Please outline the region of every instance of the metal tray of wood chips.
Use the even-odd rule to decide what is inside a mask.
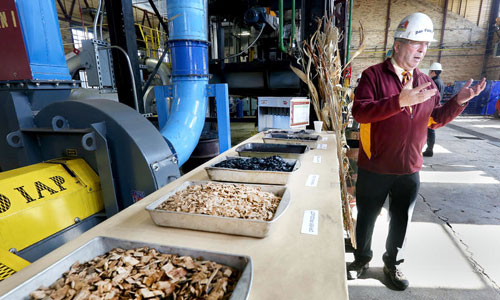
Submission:
[[[234,290],[229,299],[235,300],[239,299],[243,300],[248,299],[253,277],[252,262],[251,258],[248,256],[229,254],[186,248],[162,245],[137,241],[132,241],[108,237],[96,237],[64,257],[49,267],[18,286],[14,289],[0,297],[1,300],[22,299],[30,299],[29,294],[42,286],[48,287],[58,279],[76,262],[84,263],[96,257],[104,254],[115,248],[132,249],[146,246],[155,249],[161,253],[174,254],[181,256],[190,256],[193,258],[200,258],[235,268],[240,272],[240,276]]]
[[[289,172],[281,171],[248,170],[228,168],[215,167],[216,164],[228,159],[242,159],[246,160],[252,158],[242,157],[222,157],[209,167],[205,167],[206,172],[211,180],[230,182],[252,183],[259,184],[267,184],[286,185],[289,178],[300,166],[300,162],[296,159],[282,159],[287,163],[293,166],[293,170]]]
[[[293,145],[299,144],[302,145],[306,145],[310,147],[308,148],[314,149],[317,147],[319,140],[319,135],[315,135],[298,133],[297,134],[293,133],[278,133],[272,132],[264,134],[263,139],[264,143],[273,143]]]
[[[255,187],[260,187],[261,191],[270,192],[282,198],[275,212],[273,217],[270,221],[247,219],[207,215],[163,210],[156,208],[159,206],[171,196],[177,192],[185,189],[191,185],[198,185],[208,183],[210,181],[187,181],[147,206],[146,209],[150,214],[155,224],[160,226],[173,227],[230,234],[248,236],[262,238],[267,236],[272,225],[281,217],[288,207],[290,203],[290,194],[286,186],[264,185],[242,184],[236,184],[241,185]],[[217,183],[220,184],[230,184],[228,183]]]
[[[267,157],[275,155],[278,155],[283,158],[292,159],[296,159],[300,160],[305,153],[309,151],[309,147],[306,145],[289,145],[283,144],[261,143],[247,143],[237,147],[235,151],[242,157]]]

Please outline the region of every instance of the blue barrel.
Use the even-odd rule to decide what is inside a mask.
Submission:
[[[208,76],[208,43],[203,41],[181,40],[177,40],[175,41],[169,41],[168,44],[171,52],[172,66],[172,76]]]
[[[236,114],[238,118],[243,118],[244,116],[244,104],[242,99],[238,99],[236,103]]]
[[[485,113],[484,114],[488,115],[492,115],[495,113],[495,109],[496,103],[498,100],[500,96],[500,81],[491,81],[491,91],[489,97],[488,102]]]

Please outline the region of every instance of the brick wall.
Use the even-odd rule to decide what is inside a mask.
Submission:
[[[498,57],[488,56],[487,62],[486,65],[486,75],[488,79],[496,80],[500,80],[500,57]],[[493,43],[492,44],[492,48],[495,44],[500,42],[500,39],[494,33]]]
[[[466,80],[470,78],[480,78],[486,42],[486,29],[478,26],[478,22],[473,22],[453,12],[448,10],[446,26],[444,33],[443,48],[446,48],[441,53],[441,62],[444,70],[442,76],[444,83],[452,83],[457,80]],[[353,28],[351,48],[351,54],[359,45],[359,20],[363,24],[365,35],[365,42],[367,47],[364,53],[356,59],[353,65],[353,73],[354,77],[368,67],[384,60],[384,42],[388,1],[359,0],[354,2],[353,9]],[[392,48],[394,31],[401,19],[407,15],[416,12],[426,13],[433,20],[435,33],[434,39],[438,41],[432,43],[425,58],[419,65],[419,69],[428,69],[432,62],[437,61],[439,50],[439,41],[443,31],[442,26],[443,11],[441,1],[431,0],[415,0],[409,1],[391,0],[390,24],[387,42],[387,50]],[[500,67],[498,68],[489,68],[487,73],[488,79],[499,79]],[[486,65],[500,65],[500,58],[489,58]],[[493,0],[483,0],[483,7],[489,7]],[[481,20],[489,18],[483,11]]]

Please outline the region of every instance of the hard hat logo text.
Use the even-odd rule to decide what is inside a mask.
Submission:
[[[426,29],[416,31],[415,33],[416,35],[422,33],[433,33],[433,30],[429,29],[426,28]]]

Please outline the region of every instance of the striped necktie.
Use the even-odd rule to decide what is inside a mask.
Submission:
[[[410,72],[406,71],[403,71],[402,74],[402,78],[403,76],[402,81],[403,85],[405,85],[409,81],[411,80],[411,76],[412,76]]]
[[[411,79],[412,74],[411,73],[407,71],[403,71],[402,74],[402,82],[403,86],[408,83]],[[413,107],[409,106],[410,113],[412,113],[412,108]]]

